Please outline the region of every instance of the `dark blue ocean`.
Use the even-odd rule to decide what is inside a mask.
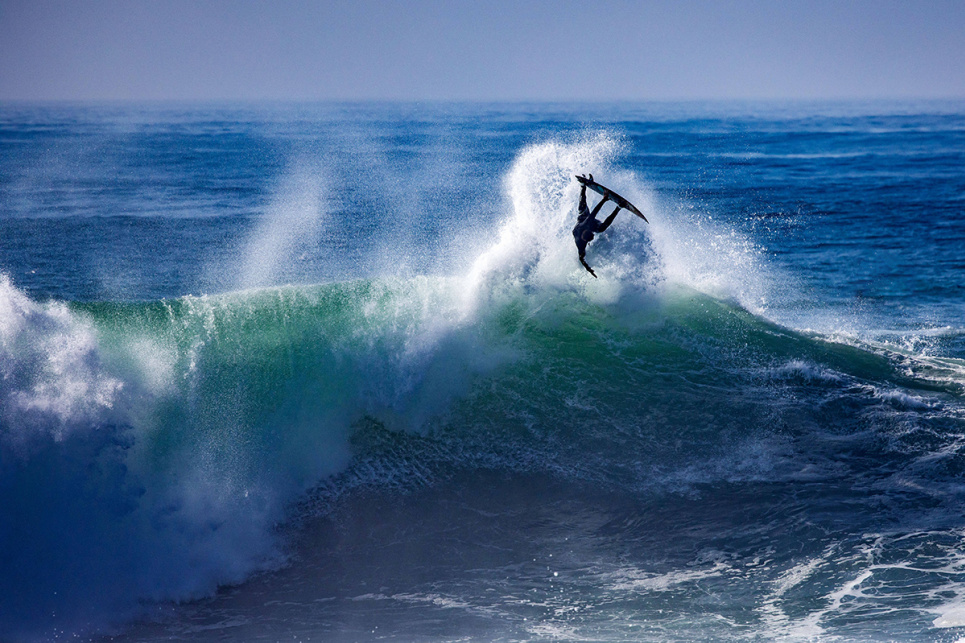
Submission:
[[[961,641],[965,640],[965,102],[599,104],[0,104],[0,641],[286,641]],[[584,172],[636,203],[650,224],[625,211],[587,249],[597,280],[580,266],[571,233]]]

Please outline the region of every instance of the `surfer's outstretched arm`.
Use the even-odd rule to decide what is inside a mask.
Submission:
[[[580,256],[580,258],[579,259],[581,263],[590,274],[596,278],[597,276],[593,270],[587,263],[585,260],[584,256]]]
[[[584,241],[581,246],[578,240],[578,248],[579,260],[586,270],[592,275],[596,278],[597,277],[594,271],[588,264],[585,259],[585,248],[586,242]]]
[[[617,215],[622,208],[618,205],[614,210],[602,223],[597,230],[597,232],[602,232],[606,230],[610,226]]]

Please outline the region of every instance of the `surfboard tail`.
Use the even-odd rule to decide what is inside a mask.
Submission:
[[[631,205],[633,204],[627,204],[631,206],[628,209],[646,222],[649,223],[649,222],[642,212],[641,212],[635,207]]]

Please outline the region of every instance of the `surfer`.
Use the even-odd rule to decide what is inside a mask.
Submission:
[[[601,201],[589,212],[586,201],[586,190],[587,186],[586,182],[581,182],[581,189],[578,220],[572,231],[578,251],[580,262],[591,275],[598,277],[585,260],[586,247],[588,243],[594,239],[594,233],[604,232],[611,224],[621,209],[621,205],[617,204],[615,209],[602,223],[595,218],[601,208],[609,199],[609,195],[604,195]],[[588,174],[588,181],[594,182],[592,174]]]

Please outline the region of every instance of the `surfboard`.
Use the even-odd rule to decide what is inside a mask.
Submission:
[[[626,199],[620,195],[606,187],[594,181],[582,176],[574,177],[582,184],[618,205],[622,208],[626,209],[643,219],[644,221],[649,223],[645,216],[631,203]]]

